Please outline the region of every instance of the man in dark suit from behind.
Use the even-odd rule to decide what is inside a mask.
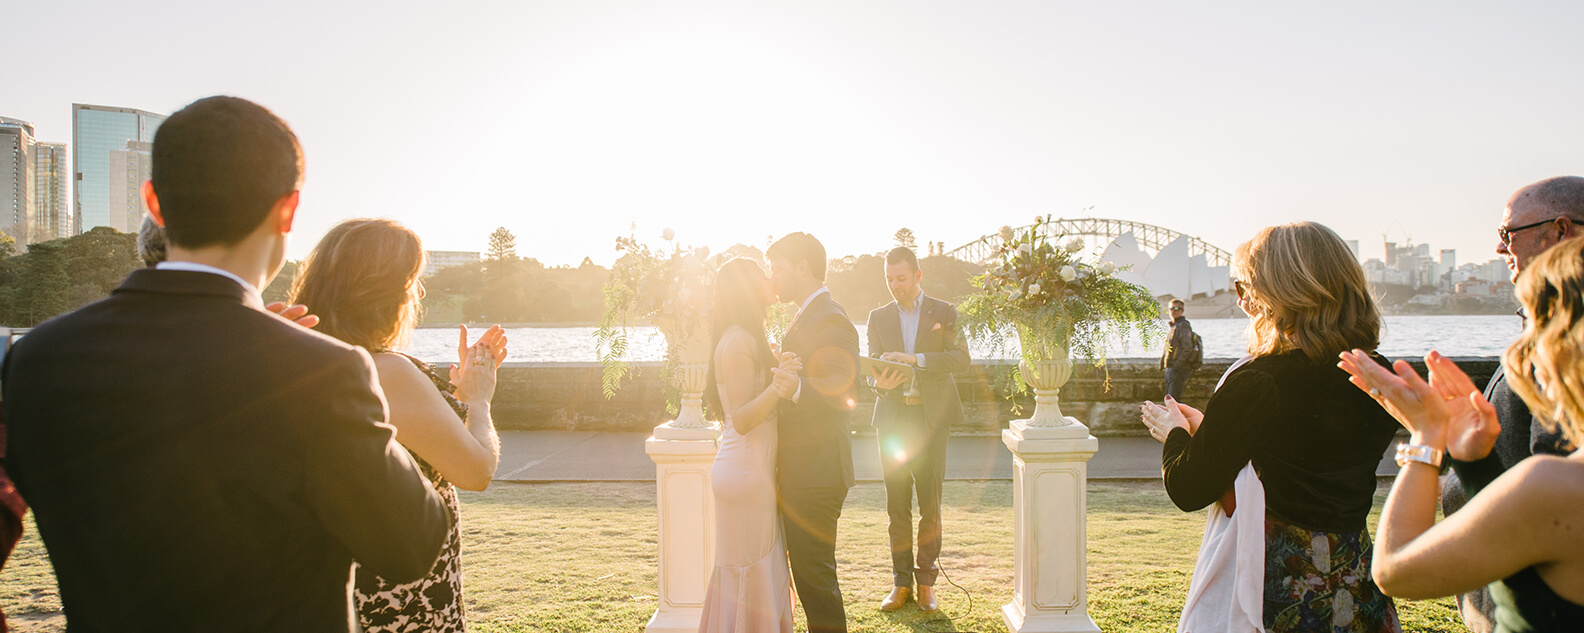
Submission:
[[[824,286],[827,261],[823,246],[811,234],[793,233],[781,238],[767,250],[773,285],[781,301],[801,306],[783,338],[781,351],[795,353],[805,368],[796,394],[778,408],[777,487],[786,547],[798,598],[804,607],[810,633],[846,631],[845,611],[838,581],[835,554],[836,533],[842,506],[854,481],[849,418],[855,405],[859,339],[850,319]]]
[[[956,330],[957,313],[950,303],[923,295],[921,284],[923,275],[913,250],[899,246],[885,255],[886,283],[895,301],[868,314],[867,341],[869,356],[914,366],[915,378],[910,382],[896,369],[871,377],[877,393],[873,418],[886,493],[894,587],[879,607],[889,612],[904,606],[916,581],[918,606],[928,614],[939,608],[933,589],[939,571],[937,560],[941,546],[941,499],[949,427],[964,418],[954,375],[967,371],[970,361],[968,350]],[[918,550],[915,564],[911,512],[915,488],[919,504]]]
[[[370,358],[365,352],[299,326],[263,308],[258,293],[280,270],[297,206],[302,172],[302,151],[289,127],[268,110],[242,99],[214,96],[191,104],[165,121],[154,141],[152,180],[142,188],[150,213],[167,229],[168,261],[132,272],[111,297],[38,326],[17,343],[0,370],[8,438],[5,466],[30,505],[56,573],[69,631],[351,631],[359,626],[349,595],[354,560],[392,581],[411,581],[427,574],[447,536],[448,510],[394,439]]]

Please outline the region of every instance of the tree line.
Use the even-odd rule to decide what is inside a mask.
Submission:
[[[603,287],[611,271],[586,259],[579,266],[548,266],[517,253],[515,236],[503,227],[490,234],[488,250],[479,262],[446,268],[425,279],[424,324],[483,323],[593,323],[603,312]],[[9,236],[0,233],[0,325],[26,328],[107,297],[132,271],[143,266],[137,252],[136,235],[99,226],[78,236],[31,244],[24,253]],[[830,259],[827,280],[833,297],[842,303],[852,317],[862,320],[869,311],[892,301],[884,280],[884,254],[864,254]],[[934,254],[920,258],[926,294],[954,303],[973,290],[967,280],[982,269],[944,255]],[[285,301],[301,262],[289,260],[278,277],[262,292],[264,302]],[[739,243],[712,257],[720,262],[742,255],[765,263],[761,249]],[[913,247],[911,232],[898,231],[897,244]],[[931,244],[931,253],[944,251]]]

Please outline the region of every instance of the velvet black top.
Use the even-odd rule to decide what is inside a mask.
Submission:
[[[1344,533],[1363,531],[1376,489],[1376,468],[1399,425],[1376,401],[1347,381],[1348,375],[1331,360],[1311,361],[1300,351],[1258,357],[1233,371],[1210,399],[1197,433],[1190,435],[1186,429],[1174,429],[1166,439],[1163,455],[1164,484],[1175,505],[1186,511],[1203,509],[1228,490],[1243,467],[1252,461],[1265,489],[1267,511],[1296,526],[1321,532]],[[1386,358],[1371,355],[1376,362],[1388,366]]]

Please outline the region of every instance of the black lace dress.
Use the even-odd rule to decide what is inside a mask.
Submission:
[[[355,580],[355,596],[362,628],[367,633],[438,632],[463,632],[466,628],[462,598],[462,575],[460,565],[459,504],[454,486],[427,463],[409,450],[409,454],[451,511],[452,521],[445,544],[427,577],[411,583],[393,584],[374,574],[358,569]],[[428,364],[403,354],[429,377],[442,396],[461,420],[465,420],[467,407],[453,396],[455,388],[448,379]]]

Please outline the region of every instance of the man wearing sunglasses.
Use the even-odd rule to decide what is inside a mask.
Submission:
[[[1167,396],[1180,401],[1187,382],[1191,375],[1202,363],[1202,349],[1188,319],[1184,317],[1185,301],[1173,297],[1169,305],[1171,333],[1160,363],[1164,373],[1164,390]]]
[[[1584,228],[1584,177],[1564,176],[1537,182],[1520,190],[1511,197],[1503,216],[1503,224],[1498,229],[1499,242],[1496,250],[1505,259],[1514,282],[1527,264],[1554,245],[1568,238],[1579,236]]]
[[[1567,239],[1584,235],[1584,177],[1564,176],[1541,181],[1522,188],[1510,198],[1497,231],[1499,241],[1495,249],[1505,260],[1514,282],[1526,266],[1551,247]],[[1493,451],[1508,470],[1520,461],[1534,454],[1566,455],[1571,449],[1558,433],[1548,430],[1537,421],[1522,401],[1508,387],[1503,369],[1499,367],[1483,393],[1497,411],[1501,431]],[[1494,630],[1494,607],[1487,589],[1483,588],[1459,595],[1458,602],[1462,617],[1472,632],[1485,633]],[[1443,513],[1450,516],[1468,501],[1455,473],[1449,472],[1443,485]]]

